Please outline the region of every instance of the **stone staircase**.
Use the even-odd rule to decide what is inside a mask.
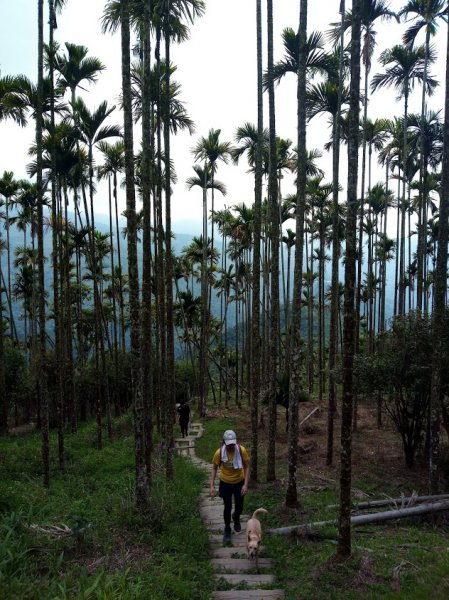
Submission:
[[[216,589],[211,598],[219,600],[276,600],[284,598],[284,591],[279,589],[273,589],[274,577],[272,573],[273,565],[271,560],[267,558],[260,558],[258,570],[253,562],[248,560],[246,555],[245,525],[249,515],[242,515],[242,531],[238,533],[233,532],[231,545],[223,546],[223,501],[218,497],[210,498],[209,493],[209,476],[200,497],[200,514],[209,532],[209,541],[211,549],[211,561],[213,569]],[[195,440],[202,436],[203,430],[201,423],[192,423],[189,428],[189,436],[175,440],[175,447],[180,455],[186,457],[210,475],[211,465],[196,456],[195,451]]]

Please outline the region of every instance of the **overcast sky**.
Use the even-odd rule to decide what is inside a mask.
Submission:
[[[221,140],[232,141],[236,128],[246,122],[256,122],[256,53],[255,0],[206,0],[206,14],[192,26],[190,40],[172,49],[172,60],[179,67],[173,78],[182,84],[181,98],[196,126],[193,136],[181,132],[172,142],[172,150],[178,181],[173,190],[173,230],[180,233],[199,233],[201,228],[201,189],[186,190],[185,181],[192,173],[193,157],[190,151],[200,136],[206,136],[211,128],[222,130]],[[67,6],[58,18],[58,28],[55,34],[59,43],[70,42],[87,46],[91,55],[98,57],[107,67],[95,85],[88,86],[83,96],[92,109],[105,99],[111,104],[117,104],[121,81],[120,66],[120,35],[102,34],[100,20],[105,2],[101,0],[68,0]],[[2,18],[0,22],[0,69],[2,75],[23,73],[36,80],[37,64],[36,0],[15,0],[2,3]],[[23,130],[12,123],[1,123],[0,128],[0,173],[11,169],[17,177],[25,176],[25,166],[28,161],[27,150],[34,134],[31,128]],[[246,173],[247,166],[244,160],[238,166],[220,164],[217,176],[227,186],[228,194],[224,199],[217,193],[217,209],[243,202],[251,204],[253,200],[253,178]],[[276,134],[284,138],[296,140],[296,84],[294,75],[288,74],[276,89]],[[275,62],[283,57],[281,33],[286,26],[297,30],[299,18],[299,0],[274,0]],[[338,21],[340,0],[309,0],[309,30],[328,30],[329,23]],[[446,41],[446,27],[442,24],[434,41],[440,59],[430,72],[441,81],[441,86],[429,103],[430,109],[443,109]],[[403,109],[402,101],[397,101],[395,91],[381,91],[370,100],[369,118],[401,116]],[[404,25],[383,22],[376,24],[377,44],[372,74],[382,70],[375,61],[381,51],[401,41]],[[322,147],[329,137],[327,117],[318,117],[308,126],[308,149]],[[96,205],[99,213],[107,213],[107,191],[100,187]],[[326,151],[318,163],[326,172],[326,180],[331,179],[331,157]],[[420,112],[420,88],[413,95],[409,111]],[[282,194],[294,192],[292,177],[285,177]],[[117,109],[110,117],[110,123],[123,124],[121,115]],[[399,10],[404,4],[404,0],[391,0],[391,10]],[[346,189],[346,171],[343,165],[340,176],[342,186]],[[382,173],[375,169],[373,183],[382,177]],[[347,158],[343,149],[343,164]]]

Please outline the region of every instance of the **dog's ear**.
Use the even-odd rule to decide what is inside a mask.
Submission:
[[[260,547],[261,543],[261,539],[260,538],[257,542],[257,546]]]

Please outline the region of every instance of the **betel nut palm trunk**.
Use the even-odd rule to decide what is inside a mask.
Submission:
[[[349,120],[348,159],[347,219],[346,230],[345,281],[344,304],[344,321],[343,384],[341,426],[340,489],[340,504],[338,532],[337,558],[344,559],[351,555],[351,490],[352,468],[352,424],[353,402],[353,370],[355,343],[354,333],[355,329],[355,284],[357,251],[356,238],[358,197],[357,190],[358,170],[359,122],[360,100],[360,51],[361,31],[360,12],[361,0],[353,0],[352,5],[351,75]]]
[[[137,242],[136,209],[134,177],[133,124],[131,97],[130,68],[130,43],[129,0],[122,0],[121,7],[121,40],[122,62],[122,82],[124,125],[126,196],[128,242],[128,265],[132,363],[132,383],[135,447],[136,502],[138,506],[142,508],[146,506],[148,501],[148,482],[145,457],[145,438],[144,415],[142,396],[142,379],[140,365],[140,328],[139,289],[137,255]]]

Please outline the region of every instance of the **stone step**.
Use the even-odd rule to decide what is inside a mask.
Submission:
[[[272,569],[273,563],[269,558],[260,558],[258,562],[258,569],[253,561],[249,561],[246,556],[246,542],[245,523],[249,516],[242,515],[242,523],[243,531],[239,533],[232,532],[230,545],[223,547],[223,537],[224,529],[222,500],[217,496],[211,498],[209,494],[209,482],[205,481],[204,489],[200,494],[200,515],[209,532],[209,541],[213,557],[211,561],[215,579],[218,586],[224,587],[224,584],[246,588],[217,591],[213,592],[212,598],[218,600],[279,600],[284,598],[284,590],[274,589],[253,589],[260,585],[269,586],[275,581],[271,573],[259,573],[260,569]],[[210,474],[212,467],[211,463],[198,458],[195,453],[195,440],[203,435],[203,428],[201,423],[190,423],[188,437],[175,439],[175,448],[179,454],[191,461],[194,465]]]
[[[195,438],[192,436],[186,436],[188,437],[180,438],[175,438],[174,443],[180,446],[183,446],[190,445],[194,447],[195,443]]]
[[[214,577],[217,580],[223,580],[227,583],[231,585],[240,585],[245,584],[251,587],[262,585],[269,585],[274,583],[274,576],[270,574],[252,574],[246,573],[242,574],[230,573],[224,573],[222,574],[215,574]]]
[[[255,562],[245,558],[214,558],[211,562],[215,573],[240,573],[257,572],[256,569],[268,569],[273,566],[273,562],[269,559],[265,559],[259,558],[258,563],[258,568]]]
[[[279,600],[284,598],[284,591],[279,589],[270,590],[266,589],[254,589],[250,590],[236,590],[216,591],[212,593],[212,598],[216,600]]]
[[[212,547],[212,556],[215,558],[246,558],[246,545],[240,545],[242,546],[222,547]],[[263,553],[263,546],[259,548],[259,553]]]

